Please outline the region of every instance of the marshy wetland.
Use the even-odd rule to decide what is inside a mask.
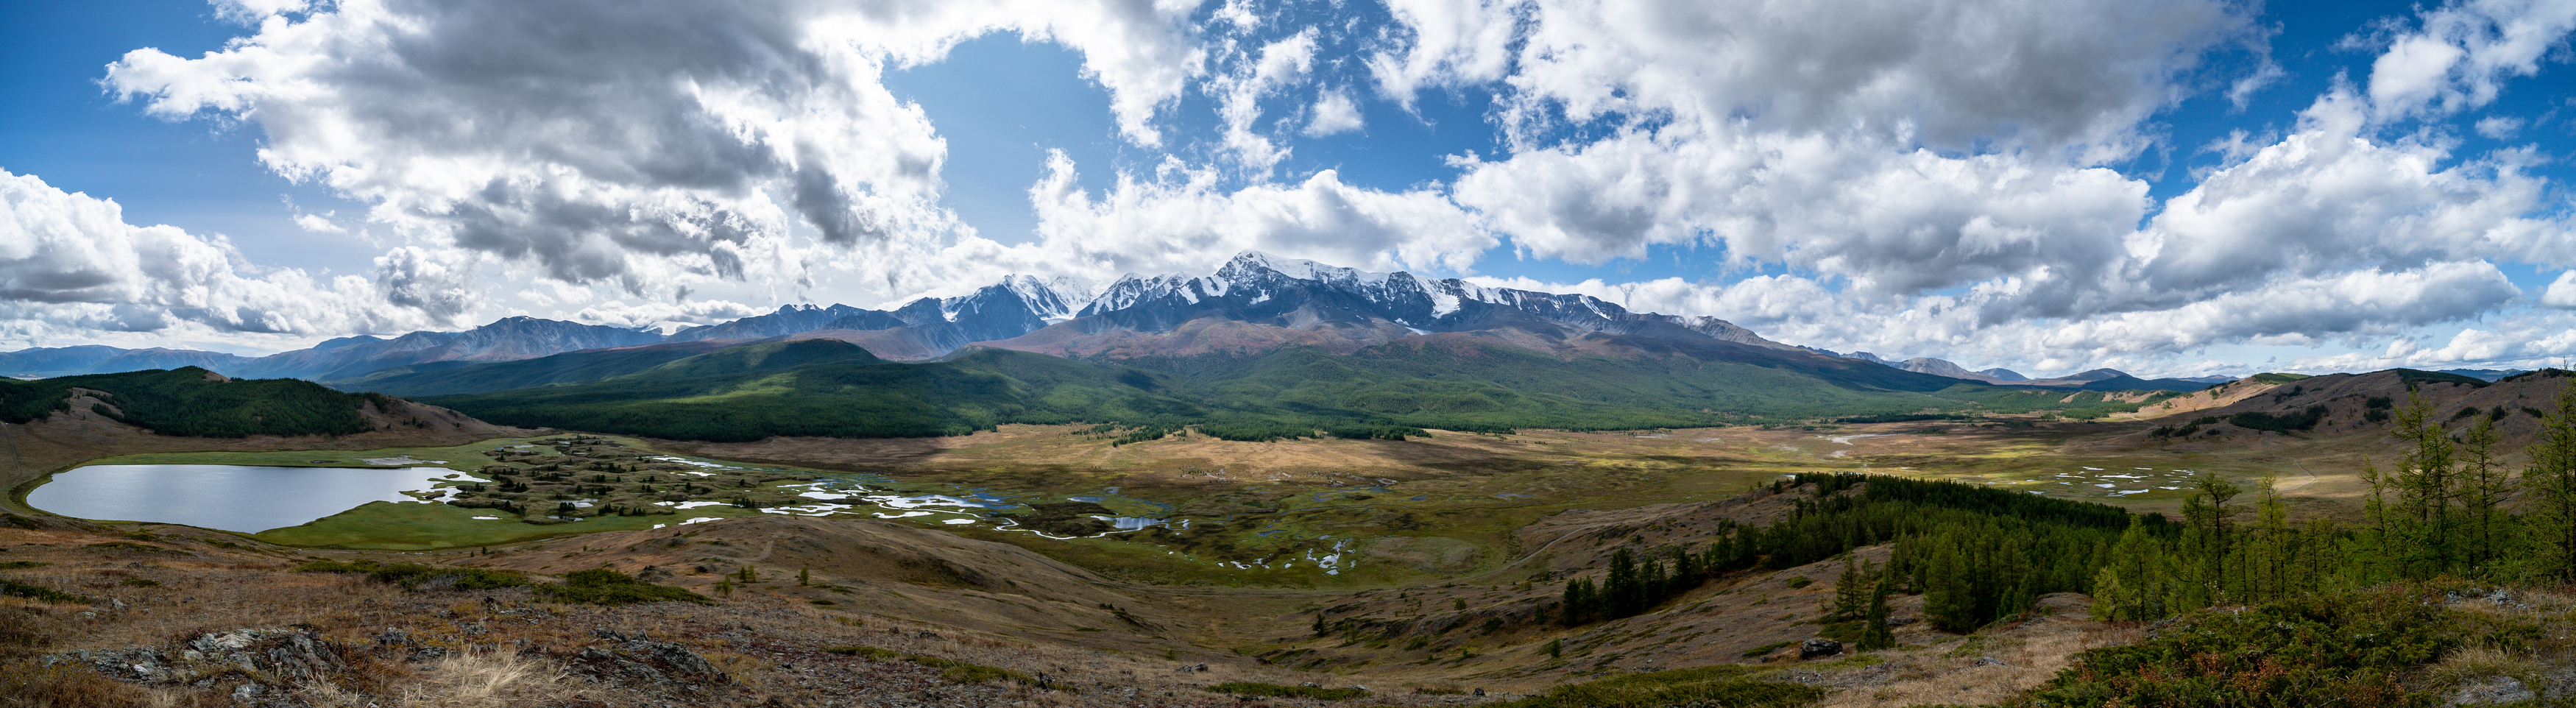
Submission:
[[[2041,427],[1852,425],[1808,429],[1743,427],[1621,432],[1444,433],[1409,441],[1314,440],[1248,444],[1187,437],[1114,446],[1069,426],[1019,426],[954,438],[878,440],[775,439],[754,444],[704,444],[579,434],[494,438],[465,445],[368,450],[159,453],[110,457],[58,475],[27,498],[33,506],[75,517],[189,523],[292,546],[409,551],[488,547],[577,534],[684,527],[721,519],[767,515],[884,520],[1019,546],[1110,576],[1140,583],[1290,587],[1366,587],[1493,571],[1530,552],[1513,532],[1561,511],[1722,499],[1794,471],[1863,471],[1945,479],[2146,509],[2179,503],[2188,474],[2207,469],[2250,483],[2281,477],[2326,493],[2300,459],[2335,452],[2189,453],[2119,442],[2132,425],[2068,424]],[[341,495],[287,478],[340,479],[389,470],[346,470],[348,466],[401,464],[408,480],[363,496]],[[294,515],[249,518],[251,502],[287,487],[308,498]],[[194,469],[269,469],[225,484]],[[127,512],[144,508],[204,510],[187,518]],[[68,503],[77,489],[92,501]],[[172,492],[195,501],[171,505]]]

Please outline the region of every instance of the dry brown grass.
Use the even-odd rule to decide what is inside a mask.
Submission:
[[[2541,672],[2541,662],[2529,654],[2491,646],[2480,645],[2456,648],[2426,670],[2422,688],[2449,688],[2466,682],[2499,676],[2508,676],[2527,681]]]
[[[450,655],[422,668],[417,682],[404,688],[397,705],[407,708],[499,708],[503,706],[533,705],[558,699],[569,693],[560,668],[509,652],[469,652]]]
[[[36,668],[16,668],[0,672],[0,705],[15,708],[105,708],[146,705],[146,693],[134,687],[112,681],[94,672],[78,667],[57,666]]]

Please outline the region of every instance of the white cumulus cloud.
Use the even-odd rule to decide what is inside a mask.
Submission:
[[[1387,192],[1351,187],[1327,169],[1295,184],[1263,184],[1230,191],[1219,188],[1220,179],[1213,169],[1191,170],[1172,160],[1150,178],[1125,174],[1097,200],[1079,189],[1071,160],[1058,151],[1050,159],[1048,176],[1029,191],[1039,215],[1043,251],[1069,255],[1072,262],[1091,264],[1086,275],[1097,278],[1127,273],[1208,272],[1233,253],[1249,249],[1373,270],[1414,269],[1465,270],[1498,242],[1455,204],[1433,190]]]
[[[1190,6],[1116,0],[848,3],[794,0],[731,3],[348,0],[315,7],[263,0],[231,2],[224,11],[256,19],[256,32],[194,59],[139,48],[108,67],[107,86],[164,118],[214,117],[254,124],[267,135],[259,159],[281,175],[319,182],[372,207],[367,218],[432,253],[534,265],[537,276],[577,283],[610,282],[630,292],[708,281],[807,281],[809,263],[868,270],[867,247],[932,245],[971,232],[938,204],[946,146],[917,106],[895,98],[880,81],[888,68],[935,61],[960,40],[1004,30],[1082,50],[1085,75],[1106,88],[1123,133],[1142,145],[1161,140],[1153,119],[1198,71],[1201,53],[1184,23]],[[420,253],[405,253],[390,268],[418,273]]]
[[[445,323],[437,317],[386,306],[380,286],[354,274],[322,279],[301,270],[252,266],[222,237],[191,234],[169,225],[137,226],[125,222],[121,206],[112,201],[58,190],[35,176],[0,172],[0,322],[0,338],[27,343],[61,338],[94,339],[107,332],[152,333],[162,337],[299,336],[423,327]]]

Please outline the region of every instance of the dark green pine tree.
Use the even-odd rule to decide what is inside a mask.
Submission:
[[[1626,548],[1619,548],[1611,556],[1609,569],[1601,590],[1605,596],[1602,611],[1606,617],[1620,617],[1633,614],[1633,608],[1640,606],[1640,591],[1638,573],[1633,556]]]
[[[1583,624],[1595,611],[1595,600],[1592,582],[1587,578],[1578,578],[1567,583],[1563,596],[1562,622],[1569,627]]]
[[[1936,626],[1946,631],[1963,633],[1972,631],[1980,625],[1971,567],[1958,546],[1950,538],[1941,537],[1934,541],[1937,545],[1924,572],[1925,612]]]
[[[2533,544],[2540,553],[2538,575],[2564,582],[2576,582],[2576,377],[2570,377],[2562,387],[2555,408],[2546,415],[2536,443],[2529,448],[2529,462],[2522,479],[2531,492]]]
[[[1846,555],[1842,570],[1837,579],[1833,603],[1827,614],[1827,621],[1832,622],[1848,621],[1860,618],[1865,611],[1872,592],[1871,573],[1865,573],[1852,555]]]
[[[2509,470],[2497,456],[2493,447],[2502,439],[2491,416],[2477,416],[2462,437],[2461,457],[2463,462],[2461,499],[2466,572],[2471,577],[2499,577],[2505,570],[2499,566],[2512,550],[2508,546],[2511,516],[2504,504],[2514,490]]]
[[[1889,618],[1891,611],[1888,601],[1891,589],[1888,574],[1877,574],[1875,581],[1868,583],[1866,606],[1861,613],[1864,624],[1863,632],[1856,644],[1859,650],[1866,651],[1896,647]]]

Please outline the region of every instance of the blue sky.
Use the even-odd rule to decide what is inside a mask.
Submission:
[[[2377,3],[2065,2],[2037,9],[1968,0],[1902,4],[1841,0],[1788,7],[1712,2],[1459,1],[1115,3],[929,2],[566,3],[225,1],[16,4],[0,9],[1,170],[0,346],[99,343],[264,353],[346,334],[465,327],[516,313],[620,325],[720,320],[799,301],[876,306],[968,290],[1015,271],[1097,284],[1125,273],[1204,273],[1243,248],[1354,266],[1598,295],[1640,310],[1719,316],[1788,342],[2054,374],[2108,365],[2148,374],[2527,366],[2576,353],[2576,244],[2568,196],[2576,117],[2567,38],[2576,15],[2568,2]]]

